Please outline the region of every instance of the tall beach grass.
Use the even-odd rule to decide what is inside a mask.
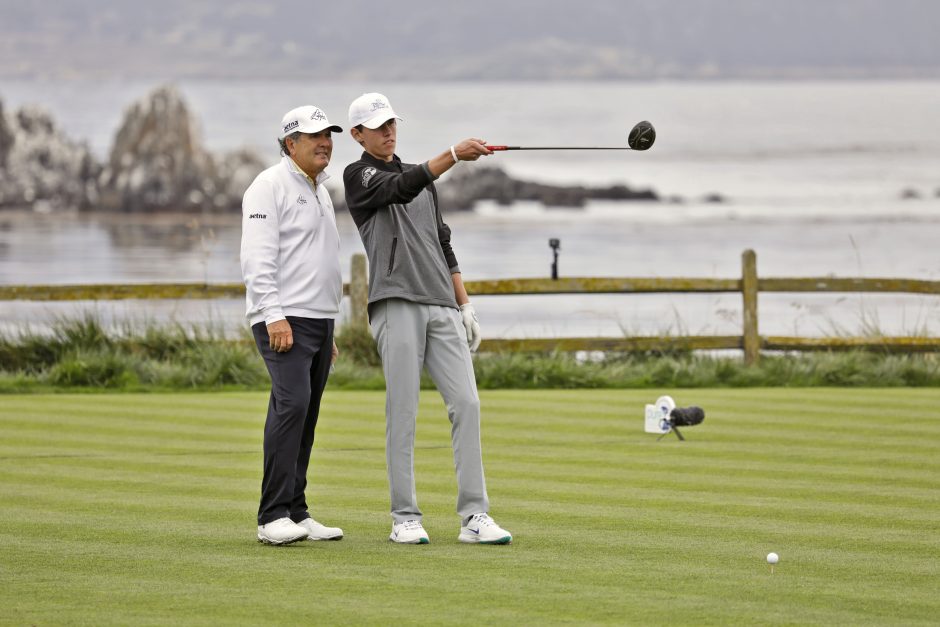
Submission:
[[[123,322],[108,328],[93,313],[82,316],[55,320],[48,332],[38,333],[27,328],[0,336],[0,392],[71,390],[104,390],[127,391],[163,390],[264,389],[269,385],[268,375],[248,330],[235,339],[209,324],[187,326],[173,323]],[[814,387],[819,386],[940,386],[940,359],[934,354],[901,355],[859,351],[838,353],[765,354],[758,367],[746,367],[738,356],[720,356],[687,352],[644,354],[607,354],[598,359],[583,359],[568,353],[524,354],[476,354],[474,367],[480,389],[723,387],[780,386]],[[336,336],[341,355],[329,384],[340,389],[384,389],[384,380],[372,338],[366,329],[341,327]],[[427,388],[433,385],[426,375],[422,384]]]

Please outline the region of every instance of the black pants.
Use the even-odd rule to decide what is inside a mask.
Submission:
[[[272,387],[264,433],[264,466],[258,524],[263,525],[283,517],[299,522],[309,517],[305,495],[306,477],[322,395],[329,373],[333,340],[334,320],[287,317],[293,336],[293,347],[285,353],[279,353],[270,348],[267,328],[264,322],[253,325],[252,330],[258,349],[264,360],[272,381]]]

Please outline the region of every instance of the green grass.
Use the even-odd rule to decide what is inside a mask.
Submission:
[[[269,390],[270,378],[247,330],[240,339],[228,338],[211,324],[186,326],[169,323],[124,321],[115,328],[106,328],[93,312],[79,317],[58,319],[48,334],[36,334],[27,327],[12,333],[0,334],[0,395],[18,393],[123,391],[134,392]],[[715,356],[691,353],[607,354],[602,361],[582,361],[569,353],[527,354],[477,354],[473,360],[479,389],[627,389],[745,387],[940,387],[940,354],[889,354],[855,351],[835,353],[765,354],[757,367],[745,366],[740,356]],[[374,343],[368,330],[341,326],[336,339],[341,355],[329,382],[333,389],[360,390],[384,390],[384,378]],[[422,378],[425,389],[434,387],[429,377]]]
[[[324,522],[345,528],[343,541],[267,548],[254,541],[254,521],[260,478],[260,440],[267,395],[260,393],[2,396],[0,405],[0,624],[484,624],[935,624],[940,611],[940,392],[936,389],[774,389],[623,391],[484,391],[484,457],[493,516],[516,536],[511,546],[468,546],[456,542],[455,486],[446,416],[436,393],[422,395],[415,470],[430,546],[390,545],[385,474],[383,392],[327,391],[310,473],[312,512]],[[687,442],[642,433],[642,406],[667,391],[681,404],[699,404],[708,412],[705,424],[686,430]],[[771,575],[764,555],[778,552],[782,560]]]

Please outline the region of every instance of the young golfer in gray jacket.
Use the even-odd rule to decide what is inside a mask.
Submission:
[[[369,322],[382,360],[386,380],[387,464],[393,522],[390,541],[420,545],[429,542],[417,503],[413,457],[421,369],[425,367],[445,400],[452,429],[452,439],[458,487],[457,512],[461,519],[460,542],[500,544],[510,543],[513,537],[489,517],[480,441],[480,407],[471,358],[481,339],[477,319],[462,281],[460,270],[450,243],[450,229],[442,220],[433,181],[461,160],[471,161],[492,153],[481,139],[466,139],[421,165],[404,164],[395,153],[398,118],[385,95],[370,92],[354,100],[349,111],[352,137],[365,148],[360,159],[345,169],[344,182],[347,202],[369,258]]]

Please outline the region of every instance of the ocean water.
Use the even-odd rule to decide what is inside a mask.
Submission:
[[[485,158],[520,178],[566,184],[623,184],[654,188],[668,203],[594,202],[582,210],[550,209],[524,202],[507,208],[483,203],[472,213],[447,213],[465,279],[548,276],[551,260],[548,238],[561,238],[560,272],[564,276],[688,276],[730,278],[739,276],[742,250],[755,249],[761,276],[875,276],[940,279],[940,120],[940,82],[906,82],[401,84],[218,82],[184,82],[178,86],[200,124],[206,145],[217,152],[249,145],[273,162],[277,157],[274,137],[282,112],[301,103],[315,103],[344,128],[347,103],[364,91],[384,91],[404,120],[399,127],[399,155],[410,161],[426,160],[466,136],[517,145],[625,145],[628,129],[641,118],[653,121],[659,136],[650,152],[517,152]],[[239,217],[60,215],[0,212],[0,284],[184,281],[238,281]],[[740,332],[740,298],[733,295],[603,295],[475,298],[486,336],[499,337],[678,333],[731,334]],[[893,334],[940,332],[940,297],[866,294],[805,295],[769,294],[759,298],[762,334],[822,335],[878,331]],[[11,82],[0,85],[0,98],[8,109],[34,102],[49,110],[72,137],[86,139],[94,152],[104,158],[125,108],[155,85],[147,83],[104,84]],[[234,330],[243,324],[243,304],[235,301],[181,302],[94,304],[104,318],[144,317],[218,323]],[[92,304],[0,303],[0,330],[36,325]],[[337,184],[344,165],[358,157],[358,148],[347,135],[336,138],[331,171]],[[340,216],[343,258],[363,250],[350,219]],[[706,202],[710,194],[719,194],[725,202]]]

